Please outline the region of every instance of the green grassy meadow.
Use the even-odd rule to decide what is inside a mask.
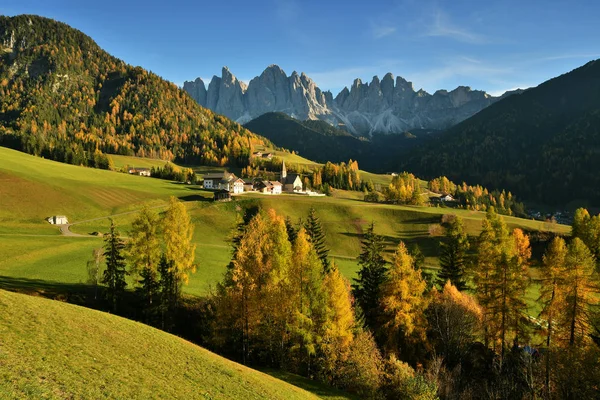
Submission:
[[[286,376],[291,384],[228,360],[177,337],[137,322],[94,310],[60,302],[0,290],[0,398],[21,399],[149,399],[229,399],[233,398],[256,399],[347,399],[339,392],[321,385],[312,385],[305,379]],[[308,391],[292,385],[306,386]]]
[[[220,280],[231,255],[229,238],[234,228],[237,214],[253,208],[274,209],[280,214],[288,216],[296,223],[307,216],[311,206],[315,207],[325,229],[331,256],[342,272],[349,278],[354,277],[358,266],[355,259],[359,254],[362,234],[371,222],[375,223],[377,233],[385,237],[387,245],[387,257],[390,259],[399,240],[418,245],[426,257],[426,268],[437,269],[438,245],[440,238],[432,236],[444,213],[458,214],[464,219],[469,235],[478,235],[484,213],[446,208],[405,206],[362,202],[362,193],[335,190],[332,197],[309,197],[294,195],[268,196],[256,194],[239,195],[231,203],[212,203],[212,194],[198,187],[173,183],[161,180],[75,166],[49,161],[0,147],[0,262],[0,276],[16,279],[29,279],[70,284],[86,283],[86,262],[91,258],[92,250],[103,245],[100,237],[62,237],[57,227],[48,224],[43,218],[57,214],[64,214],[75,224],[70,228],[73,232],[84,235],[108,231],[109,221],[106,217],[111,215],[125,237],[137,212],[145,203],[161,213],[170,195],[184,200],[195,225],[195,234],[197,270],[184,290],[190,295],[204,295]],[[510,217],[505,218],[510,227],[518,227],[528,230],[555,230],[566,234],[570,227]],[[139,166],[148,161],[129,158],[124,161]],[[382,179],[389,178],[384,175],[376,175]]]

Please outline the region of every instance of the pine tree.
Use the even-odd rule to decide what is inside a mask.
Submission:
[[[288,236],[289,239],[292,244],[294,243],[298,234],[298,230],[297,229],[293,224],[291,219],[288,215],[285,219],[285,223]]]
[[[381,300],[380,305],[382,312],[383,329],[385,333],[386,345],[389,352],[398,356],[408,349],[408,344],[412,342],[413,338],[424,339],[426,323],[424,316],[424,311],[428,305],[428,299],[425,295],[426,284],[421,275],[421,271],[414,268],[414,262],[402,240],[398,246],[395,254],[394,260],[387,273],[387,279],[381,286]]]
[[[125,248],[125,246],[113,221],[111,221],[110,231],[105,235],[104,242],[104,255],[106,262],[106,269],[103,275],[102,283],[107,286],[107,299],[111,305],[113,312],[117,312],[118,306],[123,296],[127,284],[125,280],[126,272],[126,265],[124,256],[122,254]]]
[[[458,290],[462,291],[467,288],[465,277],[466,259],[466,254],[469,248],[468,236],[465,232],[464,224],[461,218],[456,216],[447,224],[445,232],[445,240],[440,243],[441,250],[440,261],[440,265],[441,269],[439,273],[437,282],[440,287],[444,287],[447,281],[450,281]]]
[[[354,279],[354,283],[352,286],[353,294],[364,316],[367,327],[376,333],[378,326],[379,314],[380,312],[379,307],[381,299],[381,286],[385,282],[387,270],[386,263],[383,257],[384,245],[383,237],[374,233],[374,223],[372,223],[365,234],[362,243],[362,251],[359,257],[359,263],[358,279]]]
[[[307,220],[304,227],[317,254],[322,263],[325,274],[329,271],[330,264],[328,257],[329,250],[326,246],[325,241],[325,233],[324,233],[319,219],[316,214],[316,210],[311,206]]]

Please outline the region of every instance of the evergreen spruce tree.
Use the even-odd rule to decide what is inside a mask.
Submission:
[[[468,238],[461,218],[455,216],[447,225],[445,231],[445,240],[440,243],[441,250],[440,261],[441,270],[438,275],[438,284],[442,289],[449,280],[458,290],[462,291],[467,288],[465,278],[466,256],[469,246]]]
[[[325,233],[324,233],[319,219],[316,214],[315,208],[311,206],[307,220],[304,227],[317,254],[323,265],[324,272],[328,274],[330,267],[330,263],[327,257],[328,257],[329,250],[325,244]]]
[[[291,219],[288,215],[285,219],[285,224],[288,236],[289,241],[293,244],[294,243],[296,239],[298,234],[298,230],[293,224]]]
[[[113,221],[111,220],[110,230],[105,236],[104,243],[104,255],[106,262],[106,269],[103,275],[102,283],[107,286],[107,299],[111,305],[113,312],[117,312],[118,306],[123,296],[126,285],[125,277],[126,273],[126,266],[125,259],[122,253],[125,248],[125,245],[119,234]]]
[[[361,309],[365,319],[366,326],[374,332],[378,326],[379,316],[379,307],[381,299],[381,286],[385,282],[387,270],[386,263],[383,257],[384,246],[383,237],[374,233],[374,223],[372,223],[365,234],[362,243],[362,251],[359,257],[359,265],[358,278],[352,286],[353,293],[358,305]]]

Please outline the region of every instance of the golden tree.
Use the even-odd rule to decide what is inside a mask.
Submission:
[[[381,309],[386,346],[389,352],[399,354],[406,349],[406,344],[412,341],[416,338],[423,339],[425,334],[426,321],[424,317],[424,311],[428,305],[428,299],[425,295],[426,283],[421,275],[421,271],[414,269],[413,260],[403,242],[399,242],[393,262],[388,272],[388,277],[382,287]]]

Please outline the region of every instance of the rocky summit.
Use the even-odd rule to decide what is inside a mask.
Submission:
[[[494,97],[484,92],[461,86],[451,91],[439,90],[432,95],[422,90],[415,91],[412,83],[389,73],[380,80],[376,75],[369,84],[356,79],[350,88],[345,88],[334,98],[331,92],[321,90],[305,73],[299,74],[295,71],[289,76],[277,65],[271,65],[265,69],[261,75],[251,80],[247,86],[233,75],[227,67],[223,67],[221,77],[214,76],[207,87],[201,78],[185,82],[183,88],[201,105],[241,123],[245,123],[267,112],[283,112],[299,120],[319,119],[341,127],[356,135],[371,135],[375,133],[398,133],[413,129],[446,129],[466,119],[503,97]]]

